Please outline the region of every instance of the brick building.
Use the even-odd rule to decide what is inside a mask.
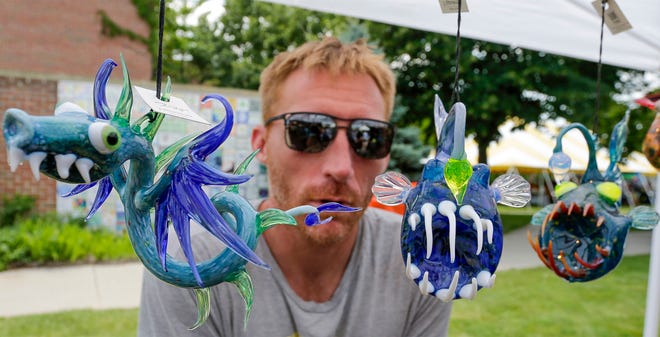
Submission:
[[[107,18],[123,29],[129,30],[146,39],[149,34],[149,27],[138,15],[136,9],[130,0],[100,1],[52,0],[3,0],[0,16],[0,120],[8,108],[18,108],[34,115],[47,115],[52,113],[58,100],[58,81],[64,79],[77,79],[92,81],[100,64],[107,58],[118,59],[121,52],[124,56],[133,81],[149,81],[151,72],[151,57],[147,45],[142,41],[122,35],[111,37],[103,33],[102,19]],[[0,136],[0,197],[10,197],[16,194],[28,194],[37,197],[37,211],[41,212],[54,210],[56,202],[56,181],[42,177],[39,182],[34,179],[28,165],[20,165],[13,174],[9,169],[5,139]]]

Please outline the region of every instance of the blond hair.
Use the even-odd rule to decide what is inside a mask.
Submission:
[[[271,110],[279,95],[279,88],[292,72],[299,69],[314,70],[322,69],[327,70],[332,74],[367,74],[374,80],[380,91],[385,103],[384,117],[389,120],[393,107],[395,92],[395,79],[392,71],[384,61],[382,55],[374,54],[363,38],[353,43],[346,44],[333,37],[327,37],[320,41],[308,42],[291,51],[279,53],[268,67],[261,72],[259,91],[261,97],[262,115],[265,119],[274,115]]]

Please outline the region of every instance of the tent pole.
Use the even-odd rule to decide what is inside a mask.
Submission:
[[[660,302],[660,228],[656,226],[656,227],[653,231],[651,247],[651,252],[649,270],[649,276],[647,288],[647,294],[643,337],[657,337]],[[660,174],[656,174],[655,197],[654,203],[656,210],[660,212],[660,194],[656,193],[660,185]]]

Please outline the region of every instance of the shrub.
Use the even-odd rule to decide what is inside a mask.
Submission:
[[[50,214],[43,216],[36,216],[19,221],[13,226],[0,228],[0,270],[15,267],[41,265],[57,263],[71,263],[105,261],[132,260],[136,258],[129,240],[125,233],[117,234],[102,228],[91,229],[86,227],[82,227],[77,220],[65,219],[59,219],[54,215]]]
[[[16,194],[11,197],[7,196],[3,196],[2,201],[2,208],[0,208],[0,227],[13,225],[16,221],[18,219],[31,213],[34,208],[36,200],[35,196],[28,195]]]

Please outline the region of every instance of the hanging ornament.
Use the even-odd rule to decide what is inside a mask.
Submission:
[[[498,212],[496,203],[522,208],[531,198],[529,183],[518,175],[508,174],[500,176],[489,186],[490,170],[486,164],[471,165],[467,160],[464,147],[466,111],[464,104],[459,102],[453,105],[448,114],[445,110],[437,95],[434,112],[438,144],[435,158],[427,161],[420,180],[414,188],[408,178],[398,172],[387,172],[377,177],[372,190],[377,200],[386,205],[405,204],[405,210],[401,230],[401,250],[407,276],[417,284],[422,294],[433,295],[445,302],[460,298],[473,299],[481,288],[494,286],[495,272],[501,256],[503,242],[502,231],[502,222]]]
[[[528,231],[528,238],[532,247],[544,264],[559,276],[571,282],[584,282],[599,278],[615,268],[622,258],[626,239],[630,227],[641,229],[651,229],[656,226],[660,218],[653,208],[646,206],[635,207],[626,215],[620,214],[619,209],[622,192],[621,187],[621,174],[617,165],[621,159],[624,145],[627,135],[629,114],[627,111],[624,118],[614,127],[609,145],[610,163],[604,175],[598,171],[594,138],[583,124],[574,123],[562,129],[558,135],[549,166],[557,178],[556,170],[565,173],[565,165],[556,165],[557,161],[565,164],[565,155],[562,150],[562,138],[569,130],[576,129],[583,134],[589,149],[589,158],[588,165],[579,185],[573,182],[558,178],[555,192],[558,202],[546,206],[532,217],[531,224],[540,226],[538,234],[534,237]]]
[[[656,116],[646,134],[642,146],[643,153],[649,161],[656,169],[660,168],[660,93],[650,94],[636,101],[637,103],[650,109],[656,112]]]
[[[357,210],[334,203],[329,203],[318,206],[302,206],[286,211],[271,208],[257,213],[250,203],[238,194],[238,185],[249,180],[251,176],[243,174],[256,152],[251,155],[231,174],[220,171],[205,163],[206,157],[217,149],[229,136],[233,123],[233,110],[228,101],[220,95],[208,95],[202,101],[215,100],[224,105],[226,118],[204,133],[185,137],[162,151],[157,157],[153,152],[152,142],[165,115],[152,111],[132,124],[130,120],[133,97],[129,76],[122,58],[124,84],[113,115],[106,102],[105,87],[116,62],[107,59],[99,69],[94,86],[95,117],[90,115],[77,105],[70,103],[60,105],[53,116],[32,116],[19,109],[7,109],[3,121],[3,134],[7,145],[8,161],[12,172],[22,161],[27,160],[37,181],[40,172],[55,180],[78,185],[66,196],[76,195],[98,184],[97,194],[89,213],[87,220],[98,210],[114,188],[119,195],[124,207],[128,234],[136,254],[147,270],[163,281],[176,286],[194,289],[197,295],[198,318],[191,328],[199,327],[208,317],[210,306],[208,287],[224,282],[234,283],[246,304],[246,321],[251,311],[253,290],[251,279],[245,268],[247,261],[266,269],[270,268],[254,252],[258,237],[264,231],[277,224],[297,225],[294,216],[307,214],[305,222],[309,227],[330,221],[319,217],[320,212],[345,212]],[[201,263],[195,262],[190,235],[190,220],[195,220],[228,248],[216,256]],[[174,228],[186,259],[185,263],[167,255],[169,224]],[[225,190],[209,198],[202,189],[203,185],[226,186]],[[166,102],[170,99],[170,81],[160,99]],[[155,224],[151,220],[151,213],[155,212]],[[129,161],[128,171],[123,167]]]
[[[614,1],[608,9],[606,0],[596,2],[592,4],[601,16],[600,47],[597,73],[593,136],[583,124],[574,123],[562,129],[557,137],[556,144],[548,166],[556,179],[555,194],[558,200],[533,215],[531,223],[540,226],[538,234],[534,239],[528,231],[528,239],[532,247],[544,264],[559,276],[571,282],[586,282],[601,277],[616,267],[622,258],[626,238],[630,227],[641,229],[653,229],[660,218],[653,208],[646,206],[638,206],[623,216],[619,211],[622,192],[621,185],[621,174],[617,165],[621,159],[628,131],[629,112],[626,112],[622,120],[614,126],[609,143],[610,164],[603,175],[599,172],[596,159],[596,140],[599,113],[602,60],[603,35],[607,11],[610,18],[614,16],[622,17],[623,13],[612,13],[619,10]],[[572,129],[578,129],[585,139],[589,150],[589,155],[587,167],[579,185],[566,179],[566,174],[571,162],[570,158],[562,151],[561,138]]]

